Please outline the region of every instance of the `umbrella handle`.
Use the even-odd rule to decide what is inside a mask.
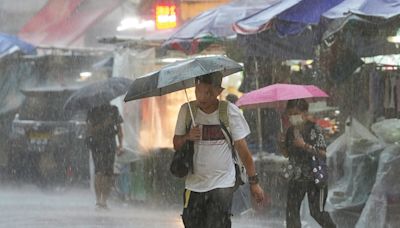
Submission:
[[[189,102],[188,93],[187,95],[187,91],[188,90],[184,89],[187,101],[188,101],[188,105],[192,121],[193,126],[196,127],[195,118],[194,120],[193,112],[191,106]]]

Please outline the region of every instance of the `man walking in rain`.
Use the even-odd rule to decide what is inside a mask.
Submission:
[[[95,173],[95,183],[94,183],[96,198],[96,207],[100,209],[107,209],[107,202],[113,183],[113,171],[115,156],[115,154],[120,155],[122,152],[122,139],[123,139],[121,123],[123,122],[122,118],[119,113],[117,107],[107,104],[105,105],[95,107],[88,111],[87,119],[88,133],[87,143],[91,151],[94,163]],[[118,148],[117,146],[115,138],[118,134]]]
[[[235,187],[236,174],[232,154],[231,146],[228,142],[223,132],[220,117],[221,102],[217,98],[224,88],[221,88],[222,76],[219,72],[195,78],[195,93],[196,97],[194,115],[195,126],[186,132],[186,119],[189,104],[182,105],[178,117],[173,141],[175,150],[179,150],[187,140],[194,141],[193,170],[186,176],[184,197],[183,222],[186,228],[227,228],[231,227],[231,212],[232,198]],[[238,152],[239,156],[245,167],[247,172],[252,194],[257,203],[261,203],[264,198],[264,192],[258,183],[258,179],[252,157],[246,143],[245,138],[250,132],[248,125],[240,111],[236,106],[226,101],[225,112],[227,112],[229,126],[226,126],[233,139],[235,148]]]

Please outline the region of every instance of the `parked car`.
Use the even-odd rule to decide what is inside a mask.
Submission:
[[[74,181],[89,181],[89,152],[84,142],[86,126],[86,112],[64,112],[63,107],[66,100],[76,89],[54,88],[23,89],[22,92],[26,98],[15,117],[12,123],[12,128],[9,141],[11,150],[9,156],[9,171],[13,177],[26,180],[31,180],[40,184],[63,183]]]

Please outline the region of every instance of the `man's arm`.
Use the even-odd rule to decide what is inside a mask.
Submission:
[[[250,151],[248,148],[247,143],[244,138],[239,140],[236,140],[234,143],[235,148],[238,152],[240,158],[242,162],[246,169],[247,173],[249,177],[253,177],[256,176],[256,171],[254,162]],[[252,194],[255,199],[257,203],[261,203],[264,199],[264,193],[262,189],[258,183],[250,183],[250,187]]]
[[[188,139],[188,135],[187,134],[185,135],[174,135],[173,141],[173,145],[175,150],[179,150],[184,144]]]
[[[200,140],[201,136],[201,132],[199,126],[197,126],[190,129],[190,130],[187,134],[183,135],[175,135],[173,139],[173,143],[174,147],[175,150],[179,150],[184,144],[187,140],[196,141],[196,140]]]
[[[278,144],[278,148],[282,155],[286,158],[289,156],[288,147],[287,149],[285,138],[286,140],[286,133],[279,133],[277,138]]]
[[[316,144],[315,142],[314,145],[309,145],[311,144],[306,143],[302,137],[300,137],[294,140],[294,145],[313,155],[315,155],[324,159],[326,159],[326,144],[325,139],[322,133],[319,129],[315,129],[315,132],[317,136]]]
[[[117,127],[117,133],[118,141],[119,145],[118,143],[117,154],[118,156],[122,154],[123,152],[123,132],[121,124],[118,124]]]

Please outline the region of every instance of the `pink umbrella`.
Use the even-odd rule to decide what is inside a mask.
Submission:
[[[299,99],[304,98],[308,100],[310,99],[313,100],[317,98],[325,98],[329,96],[326,93],[317,87],[312,85],[281,84],[274,84],[250,92],[243,95],[236,103],[236,105],[242,108],[261,108],[265,107],[274,108],[281,110],[285,109],[286,101],[295,99]],[[258,145],[260,152],[262,147],[262,131],[261,126],[260,113],[258,112],[257,125],[258,139],[259,145]],[[281,132],[283,132],[283,127],[281,121]]]
[[[281,84],[276,84],[268,86],[255,90],[245,94],[236,102],[236,105],[242,108],[260,108],[265,107],[276,108],[281,110],[285,108],[286,101],[296,99],[302,99],[300,98],[311,99],[324,98],[329,97],[326,93],[317,87],[312,85]]]

